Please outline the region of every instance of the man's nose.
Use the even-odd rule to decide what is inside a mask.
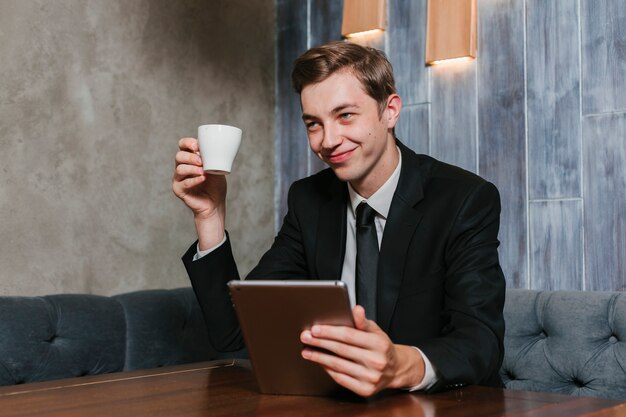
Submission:
[[[324,135],[322,143],[322,147],[325,149],[331,149],[337,147],[341,142],[341,137],[340,133],[338,129],[328,128],[324,128]]]

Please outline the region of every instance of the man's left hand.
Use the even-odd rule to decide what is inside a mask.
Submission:
[[[304,348],[302,352],[303,358],[321,365],[333,380],[342,386],[364,397],[369,397],[386,388],[408,388],[418,385],[424,377],[424,361],[420,353],[413,347],[402,345],[395,345],[376,323],[366,318],[364,309],[358,305],[352,311],[356,328],[326,325],[316,325],[302,332],[300,338],[304,344],[334,353],[330,354],[314,349]]]

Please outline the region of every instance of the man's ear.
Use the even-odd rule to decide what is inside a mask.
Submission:
[[[387,99],[387,103],[385,111],[383,115],[386,119],[388,129],[393,129],[397,123],[399,119],[402,106],[402,102],[401,97],[397,94],[391,94]]]

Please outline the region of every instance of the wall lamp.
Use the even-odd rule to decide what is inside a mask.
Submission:
[[[476,40],[477,36],[476,21],[476,0],[428,0],[427,27],[426,64],[433,65],[453,60],[466,60],[476,58]]]
[[[342,37],[350,38],[384,31],[386,26],[386,0],[344,0],[344,5],[342,25]]]

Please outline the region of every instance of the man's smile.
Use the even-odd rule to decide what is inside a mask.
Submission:
[[[324,159],[328,162],[332,164],[335,164],[343,162],[348,159],[356,148],[355,148],[344,151],[334,152],[332,154],[326,155],[325,154]]]

